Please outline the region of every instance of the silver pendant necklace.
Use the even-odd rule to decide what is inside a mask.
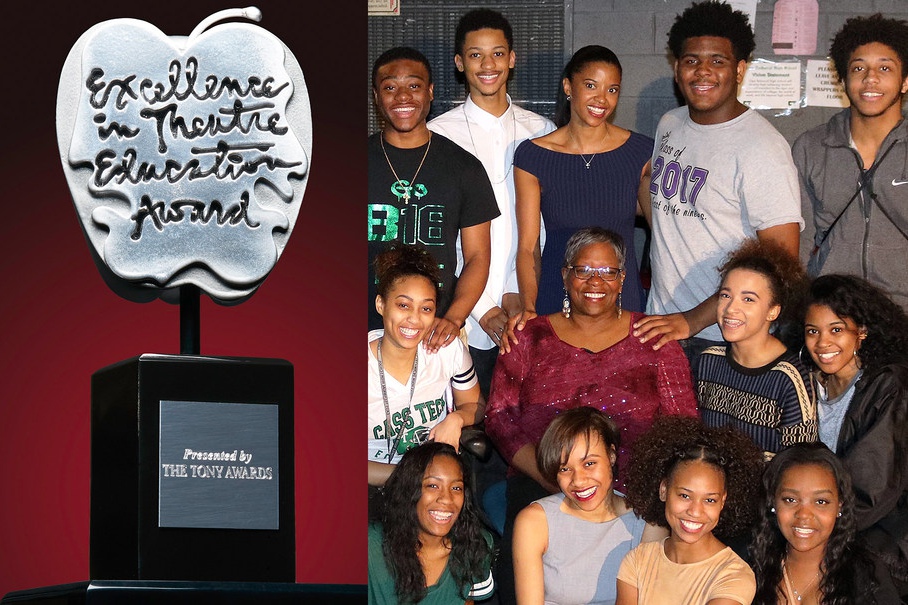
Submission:
[[[598,154],[600,152],[594,152],[590,157],[588,161],[586,157],[583,153],[578,152],[578,154],[581,158],[584,163],[586,169],[590,171],[590,166],[593,160]],[[571,141],[575,143],[578,149],[582,149],[582,144],[574,139],[573,132],[569,132],[568,136]],[[605,144],[607,141],[609,136],[609,132],[606,128],[606,134],[604,138],[599,143]]]
[[[783,579],[787,588],[791,591],[791,596],[794,596],[798,602],[802,601],[804,594],[798,592],[794,587],[789,576],[784,558],[782,562]],[[803,590],[806,594],[812,587],[815,581],[819,580],[820,572],[819,569],[815,575]]]
[[[514,156],[516,149],[516,112],[511,108],[513,134],[510,144],[513,143],[514,147],[511,151],[510,157],[504,177],[500,180],[495,181],[490,178],[491,184],[498,184],[503,183],[507,179],[511,172],[514,164]],[[466,102],[461,105],[465,121],[473,150],[473,155],[479,158],[478,148],[473,137],[469,118],[466,113]]]
[[[396,183],[400,183],[403,188],[403,193],[402,198],[405,204],[409,203],[411,197],[410,193],[412,189],[416,184],[416,179],[419,172],[420,171],[427,156],[431,145],[431,133],[423,156],[410,182],[406,182],[401,180],[393,166],[385,149],[383,132],[380,136],[380,145],[387,163],[392,173],[396,180]]]

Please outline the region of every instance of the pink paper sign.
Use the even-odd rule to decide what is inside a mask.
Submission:
[[[778,0],[774,7],[772,34],[772,47],[775,54],[780,55],[811,55],[816,53],[817,40],[818,6],[817,0]]]

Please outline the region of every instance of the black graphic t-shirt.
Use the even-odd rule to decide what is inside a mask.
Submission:
[[[414,149],[399,149],[385,142],[384,148],[400,180],[394,176],[382,151],[379,138],[381,133],[369,136],[368,147],[369,172],[367,214],[368,233],[369,329],[382,328],[382,319],[375,309],[376,286],[373,259],[393,241],[424,245],[439,263],[442,281],[437,316],[443,316],[452,301],[456,282],[457,253],[456,244],[460,229],[490,221],[500,215],[491,185],[482,164],[471,154],[441,135],[433,133],[429,150],[414,182],[410,183],[426,151],[425,145]],[[409,192],[409,202],[404,198]]]

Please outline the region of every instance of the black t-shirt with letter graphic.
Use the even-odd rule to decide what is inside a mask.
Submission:
[[[457,241],[460,230],[492,220],[500,214],[487,174],[478,159],[448,139],[436,133],[432,135],[427,155],[425,146],[412,149],[399,149],[385,142],[384,148],[400,180],[395,177],[382,150],[380,139],[381,133],[375,133],[368,140],[368,235],[369,329],[382,328],[382,319],[375,309],[376,286],[373,260],[393,241],[423,245],[431,252],[439,266],[442,280],[437,316],[443,316],[451,303],[456,284],[457,254]],[[409,183],[425,155],[425,159],[414,183]],[[405,200],[405,193],[409,193],[409,201]]]

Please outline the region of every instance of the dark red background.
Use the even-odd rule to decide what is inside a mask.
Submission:
[[[0,596],[9,591],[89,579],[89,441],[90,375],[100,368],[141,353],[179,353],[179,308],[160,301],[140,305],[121,299],[106,287],[93,263],[70,198],[58,155],[54,123],[57,82],[67,53],[79,36],[96,22],[124,16],[146,20],[171,35],[187,35],[206,15],[241,3],[201,1],[59,3],[34,1],[7,5],[1,21],[3,55],[0,176],[0,478]],[[366,583],[365,460],[360,433],[366,386],[361,344],[366,327],[362,310],[364,249],[360,216],[365,190],[366,101],[361,86],[366,27],[365,5],[359,0],[308,2],[267,0],[256,3],[265,15],[260,25],[281,38],[293,51],[304,71],[313,110],[314,138],[311,175],[296,227],[279,263],[256,295],[240,306],[220,307],[203,297],[201,342],[203,354],[285,358],[295,365],[297,581],[308,583]]]

